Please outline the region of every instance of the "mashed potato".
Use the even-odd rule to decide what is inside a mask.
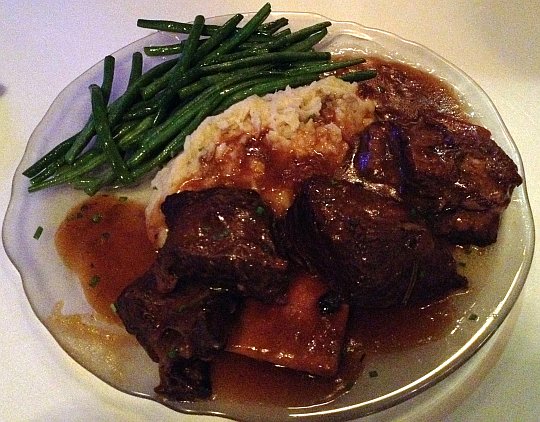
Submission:
[[[355,136],[373,120],[374,101],[360,99],[357,94],[357,84],[345,82],[332,76],[315,82],[308,86],[285,90],[262,97],[252,96],[234,105],[219,115],[208,117],[186,140],[183,153],[179,155],[158,172],[152,182],[152,194],[146,210],[147,233],[157,247],[162,247],[166,237],[166,228],[160,206],[167,196],[182,190],[194,190],[220,186],[226,186],[256,189],[277,214],[283,213],[292,203],[295,189],[302,180],[314,174],[332,174],[342,163]]]

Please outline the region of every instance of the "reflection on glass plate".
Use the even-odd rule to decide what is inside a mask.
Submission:
[[[30,138],[26,152],[14,178],[12,196],[3,228],[3,240],[9,256],[21,274],[25,291],[35,313],[64,349],[83,366],[109,384],[128,393],[160,401],[152,389],[158,382],[157,367],[137,344],[117,326],[107,324],[93,317],[76,277],[62,265],[54,247],[54,234],[61,221],[72,206],[85,198],[84,194],[65,187],[56,188],[30,195],[26,192],[27,182],[20,172],[59,142],[78,131],[90,113],[87,86],[101,81],[102,63],[88,70],[68,86],[56,99]],[[382,410],[415,395],[443,378],[464,363],[489,337],[500,325],[514,304],[523,286],[532,258],[534,239],[532,218],[524,184],[515,190],[512,201],[504,215],[497,244],[475,258],[475,263],[467,268],[472,287],[470,293],[452,297],[453,324],[442,336],[411,348],[366,356],[365,369],[351,390],[332,402],[310,407],[282,408],[256,404],[213,401],[194,403],[163,402],[168,406],[183,412],[220,415],[237,419],[251,419],[263,414],[274,420],[282,420],[288,416],[313,418],[333,416],[338,419],[352,418]],[[456,88],[470,108],[472,117],[490,130],[495,140],[517,164],[520,175],[524,174],[519,153],[494,106],[483,91],[465,74],[428,49],[389,33],[348,22],[334,22],[321,48],[336,53],[357,52],[388,57],[431,71]],[[117,68],[113,97],[123,90],[129,73],[131,54],[144,46],[173,43],[177,37],[169,34],[155,33],[116,52]],[[273,18],[284,16],[289,18],[292,30],[327,19],[319,15],[300,13],[272,13]],[[133,198],[144,200],[148,192],[146,187],[126,192]],[[45,229],[39,241],[32,237],[38,225]],[[162,59],[148,58],[145,65],[149,67]],[[216,17],[210,23],[223,23],[227,17]],[[368,375],[372,369],[378,372],[376,379]],[[468,318],[473,313],[479,318]]]

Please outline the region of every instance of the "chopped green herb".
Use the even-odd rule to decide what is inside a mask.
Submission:
[[[468,318],[468,319],[472,321],[476,321],[480,318],[479,317],[477,314],[473,313],[471,313]]]
[[[373,370],[369,371],[369,376],[370,378],[374,378],[378,377],[378,372],[376,370]]]
[[[89,282],[89,286],[93,288],[97,286],[98,285],[100,281],[100,277],[96,275],[93,275]]]
[[[227,228],[225,228],[219,232],[216,233],[212,236],[213,240],[222,240],[230,236],[231,234],[230,230]]]
[[[41,236],[43,232],[43,228],[42,226],[38,226],[33,236],[34,239],[38,240]]]
[[[262,206],[258,206],[255,211],[257,215],[263,215],[265,212],[265,208]]]
[[[171,359],[177,358],[178,352],[177,348],[172,348],[174,349],[169,350],[167,354],[167,356]]]
[[[120,202],[126,202],[128,199],[128,197],[126,196],[122,196],[118,198]]]
[[[466,267],[466,263],[464,262],[458,262],[458,266],[462,267],[462,268]]]
[[[92,215],[91,220],[95,223],[99,223],[102,219],[103,218],[101,214],[99,213],[95,213],[97,214]]]

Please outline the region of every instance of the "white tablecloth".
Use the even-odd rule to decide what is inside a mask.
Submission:
[[[164,18],[187,21],[199,13],[208,16],[258,10],[262,3],[249,0],[224,2],[150,1],[37,1],[3,0],[0,4],[0,217],[4,216],[10,195],[11,179],[32,131],[62,88],[106,55],[147,34],[135,25],[137,18]],[[428,46],[462,69],[481,85],[496,105],[523,156],[533,213],[540,208],[539,136],[540,130],[540,26],[537,19],[540,4],[538,0],[516,2],[463,0],[411,2],[406,0],[352,1],[313,1],[273,1],[273,9],[283,11],[312,11],[336,20],[350,20],[389,31]],[[132,397],[114,390],[89,373],[67,356],[33,314],[23,292],[19,275],[2,250],[0,254],[0,421],[128,421],[202,419],[178,414],[152,402]],[[526,286],[518,304],[498,334],[467,364],[433,389],[389,411],[368,419],[373,420],[396,419],[463,421],[540,421],[540,271],[537,258],[533,263]]]

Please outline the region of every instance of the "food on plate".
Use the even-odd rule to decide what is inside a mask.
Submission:
[[[168,196],[162,205],[168,229],[167,240],[159,252],[156,264],[159,268],[158,273],[172,275],[158,284],[158,290],[165,293],[173,290],[180,284],[191,281],[204,284],[216,285],[217,280],[220,284],[215,287],[220,287],[262,300],[271,300],[282,295],[287,284],[287,263],[278,252],[272,237],[273,215],[257,193],[253,190],[217,187],[198,191],[185,191]]]
[[[361,63],[363,59],[333,60],[329,52],[315,51],[314,47],[326,36],[330,22],[321,22],[294,32],[282,26],[288,21],[284,19],[263,23],[272,10],[270,4],[265,4],[244,26],[236,27],[244,17],[238,13],[220,27],[205,25],[204,16],[197,16],[193,24],[187,25],[168,22],[139,20],[139,26],[156,27],[173,32],[188,32],[188,37],[181,45],[182,55],[162,62],[144,72],[141,52],[134,52],[128,84],[123,94],[108,104],[115,71],[115,59],[111,56],[105,57],[102,87],[92,84],[92,114],[82,129],[61,143],[23,172],[30,180],[29,193],[67,183],[92,195],[107,186],[132,186],[182,151],[185,139],[208,116],[219,113],[233,104],[252,95],[262,95],[291,86],[300,86],[317,80],[327,72]],[[349,81],[360,81],[374,77],[374,72],[368,69],[360,69],[340,76]]]
[[[302,185],[293,204],[289,209],[284,223],[286,240],[291,247],[290,256],[298,257],[305,267],[312,269],[326,280],[331,288],[348,301],[362,307],[382,307],[402,304],[420,299],[433,299],[446,292],[466,285],[465,279],[457,274],[455,262],[447,245],[433,236],[424,218],[412,216],[407,205],[369,190],[360,184],[323,177],[315,177],[306,180]]]
[[[344,82],[332,77],[301,87],[242,101],[219,115],[208,118],[186,141],[185,151],[156,175],[147,215],[151,240],[164,239],[156,261],[168,263],[151,269],[154,291],[163,286],[162,297],[177,296],[193,283],[208,286],[209,291],[225,291],[236,299],[235,306],[224,308],[227,336],[216,343],[212,353],[185,346],[193,332],[174,329],[174,318],[155,318],[154,348],[171,347],[180,352],[159,357],[161,381],[158,391],[176,400],[193,399],[192,392],[184,392],[191,380],[177,368],[177,364],[193,375],[192,363],[210,364],[224,350],[330,379],[339,366],[347,336],[344,330],[349,308],[373,309],[402,307],[435,300],[467,286],[467,280],[459,274],[452,252],[455,245],[485,245],[495,241],[500,215],[510,199],[513,188],[522,182],[514,164],[491,139],[487,130],[470,122],[451,89],[434,77],[410,67],[370,57],[367,63],[377,71],[377,77],[361,84]],[[146,324],[129,314],[131,287],[118,300],[119,313],[129,330],[140,338]],[[240,224],[228,214],[240,194],[257,198],[257,203],[234,213]],[[198,371],[197,379],[205,378],[207,387],[198,398],[210,397],[211,378]],[[264,236],[267,244],[264,254],[254,240]],[[258,224],[258,210],[267,219],[263,230]],[[441,221],[454,220],[448,230],[441,230]],[[147,314],[155,306],[142,304]],[[191,260],[195,254],[197,259],[195,272]],[[262,277],[245,277],[257,271]],[[176,209],[181,218],[170,218]],[[276,274],[268,277],[270,267]]]
[[[184,153],[169,162],[155,177],[151,183],[153,189],[147,209],[147,225],[150,238],[158,246],[162,245],[166,236],[166,228],[160,206],[165,197],[179,190],[200,189],[217,185],[242,187],[256,190],[278,215],[283,214],[292,203],[293,195],[299,181],[310,175],[322,172],[330,174],[339,167],[345,158],[355,135],[374,119],[374,101],[358,98],[356,84],[346,82],[334,77],[328,77],[293,90],[289,88],[263,97],[253,96],[231,107],[220,114],[206,119],[186,140]]]
[[[158,362],[160,381],[155,391],[167,400],[198,400],[212,397],[212,364],[225,353],[233,353],[332,380],[350,350],[348,329],[356,310],[402,309],[415,303],[428,303],[467,287],[468,281],[459,272],[452,252],[456,245],[488,246],[496,241],[500,218],[521,178],[514,163],[495,142],[488,130],[474,123],[451,87],[432,75],[406,65],[373,57],[355,56],[332,60],[330,54],[310,50],[327,34],[328,22],[290,33],[283,19],[263,24],[271,9],[267,4],[241,28],[238,14],[221,27],[207,26],[199,15],[191,25],[169,22],[139,21],[140,25],[190,33],[180,44],[147,48],[149,54],[183,53],[178,58],[166,61],[143,74],[139,55],[135,54],[128,90],[104,109],[112,77],[111,60],[106,60],[103,87],[92,86],[94,113],[84,128],[25,171],[32,191],[67,183],[93,194],[105,186],[130,184],[163,165],[154,178],[146,212],[147,235],[158,249],[155,262],[121,292],[113,306],[128,332],[134,335],[153,361]]]

